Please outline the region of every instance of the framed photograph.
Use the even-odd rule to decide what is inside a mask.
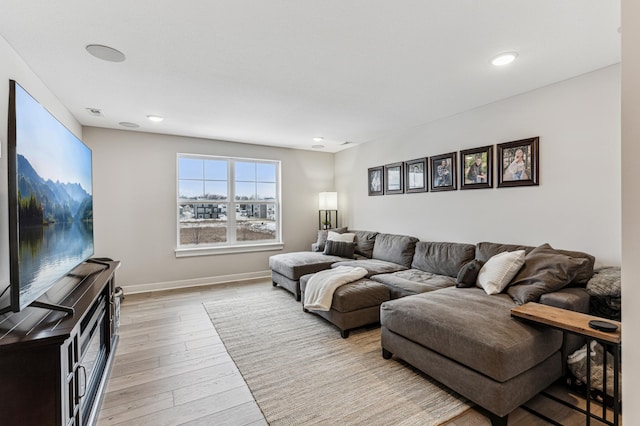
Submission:
[[[498,144],[497,149],[498,176],[498,187],[535,186],[539,185],[539,136],[533,138],[525,139],[506,143]]]
[[[383,166],[377,166],[379,167],[368,168],[368,195],[373,196],[384,195],[384,188],[383,186],[384,182],[384,178],[383,174],[384,170]]]
[[[428,190],[427,185],[427,174],[428,176],[427,158],[422,158],[413,160],[404,162],[405,178],[405,193],[410,193],[425,192]]]
[[[403,165],[402,161],[397,163],[389,164],[384,166],[384,194],[400,194],[404,192],[404,184]]]
[[[493,146],[486,146],[477,148],[464,150],[460,151],[460,189],[464,190],[467,189],[492,188],[493,184],[492,167],[493,169]]]
[[[456,190],[457,179],[456,170],[456,160],[457,152],[453,152],[451,153],[430,157],[431,178],[430,183],[432,192]]]

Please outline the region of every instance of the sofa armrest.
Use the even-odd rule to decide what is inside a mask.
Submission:
[[[590,296],[584,288],[573,287],[571,288],[564,288],[555,292],[545,294],[541,296],[540,303],[551,306],[583,313],[589,313],[589,308]]]
[[[551,306],[583,313],[589,313],[590,296],[584,288],[574,287],[569,288],[564,288],[555,292],[545,294],[541,296],[540,303]],[[566,362],[567,356],[579,348],[584,344],[584,338],[574,335],[570,333],[566,333],[564,339],[561,351],[563,360],[563,374],[566,374]]]

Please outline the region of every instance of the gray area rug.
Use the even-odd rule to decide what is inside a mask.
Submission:
[[[463,398],[398,360],[384,360],[381,355],[380,330],[376,327],[352,332],[348,339],[342,339],[337,328],[316,315],[303,312],[300,304],[288,292],[270,285],[252,285],[234,295],[226,295],[222,299],[203,303],[205,308],[231,356],[237,365],[267,420],[271,425],[347,424],[388,425],[437,425],[452,419],[470,407]]]

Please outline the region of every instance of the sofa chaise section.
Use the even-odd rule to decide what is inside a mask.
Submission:
[[[333,263],[349,259],[337,256],[326,255],[321,252],[294,252],[292,253],[283,253],[269,257],[269,266],[272,272],[272,281],[274,286],[277,285],[293,293],[298,302],[301,296],[299,280],[303,275],[315,273],[330,268]]]
[[[506,424],[508,414],[563,376],[567,347],[572,344],[569,338],[565,339],[559,331],[522,322],[511,317],[511,309],[517,305],[509,292],[492,295],[477,287],[465,288],[450,287],[421,293],[383,303],[381,307],[381,337],[383,357],[388,358],[395,355],[489,411],[493,424]],[[579,269],[569,285],[575,286],[547,291],[539,299],[539,303],[547,303],[560,308],[586,312],[589,296],[581,286],[593,275],[594,258],[586,253],[557,250],[559,263],[564,255],[578,260]],[[534,247],[483,242],[476,245],[475,259],[484,262],[500,252],[522,250],[532,254],[530,268],[542,267],[541,260],[534,260]],[[547,262],[555,267],[555,258],[547,258]],[[396,275],[409,273],[405,271]]]
[[[497,416],[502,418],[562,376],[561,352],[562,333],[549,328],[532,326],[511,318],[510,311],[515,305],[507,294],[489,296],[480,288],[451,288],[411,296],[383,303],[381,307],[382,340],[383,356],[387,358],[394,354]]]

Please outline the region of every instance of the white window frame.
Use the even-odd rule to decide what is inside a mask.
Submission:
[[[281,161],[277,160],[219,156],[200,154],[177,153],[176,158],[176,242],[175,257],[183,257],[235,253],[280,250],[284,247],[281,234],[282,224],[281,179]],[[180,245],[180,204],[217,204],[227,204],[227,212],[235,212],[236,204],[276,204],[276,239],[263,242],[257,241],[236,241],[236,219],[235,214],[227,214],[227,242],[204,244],[195,246]],[[180,202],[180,185],[179,164],[181,158],[189,158],[207,160],[227,161],[227,201],[207,200],[198,200],[187,202]],[[258,200],[240,201],[235,200],[235,162],[249,162],[271,164],[276,165],[276,193],[275,200],[263,201]]]

